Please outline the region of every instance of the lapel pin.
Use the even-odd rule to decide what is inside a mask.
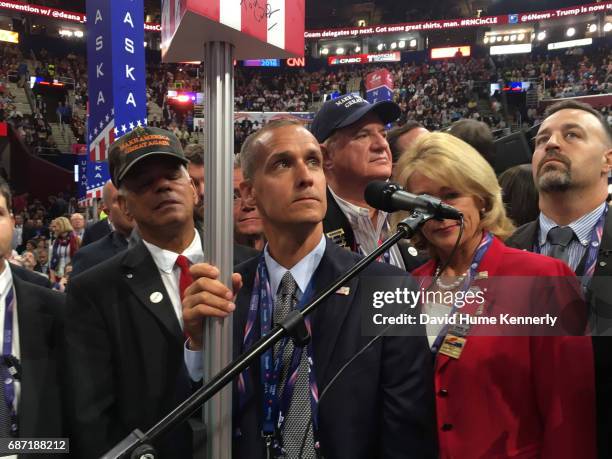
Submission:
[[[416,248],[411,246],[411,247],[408,248],[408,253],[412,256],[416,257],[418,254],[418,252]]]
[[[350,287],[346,286],[343,286],[336,291],[336,294],[347,296],[345,295],[349,295],[350,291]]]
[[[483,271],[476,274],[475,280],[484,279],[488,279],[488,271]]]
[[[150,301],[153,303],[159,303],[161,302],[163,298],[163,294],[161,292],[155,291],[157,292],[153,292],[150,296]]]
[[[126,276],[126,278],[131,279],[133,278],[133,274],[131,273],[127,273]]]

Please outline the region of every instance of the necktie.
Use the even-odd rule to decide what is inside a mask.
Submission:
[[[574,236],[573,230],[567,226],[561,227],[557,226],[549,230],[547,237],[548,240],[551,245],[551,251],[549,256],[553,257],[568,263],[569,261],[569,252],[568,247]]]
[[[311,411],[308,372],[309,374],[306,346],[302,350],[300,363],[291,401],[287,414],[282,434],[283,445],[288,458],[311,458],[315,457],[312,426],[309,427],[311,416]],[[275,323],[282,321],[294,307],[297,300],[296,298],[297,284],[289,271],[287,271],[281,281],[275,303],[273,318]],[[283,353],[281,373],[279,383],[279,397],[281,400],[286,383],[294,347],[293,342],[289,339]],[[309,429],[304,448],[302,450],[302,442],[307,428]],[[278,343],[275,347],[275,355],[280,350]],[[299,457],[300,449],[303,454]]]
[[[12,423],[10,410],[8,404],[8,397],[6,384],[7,378],[12,378],[5,363],[4,358],[0,362],[0,381],[2,398],[0,401],[0,435],[6,438],[11,436],[11,425]],[[5,307],[7,310],[11,307],[14,312],[15,300],[14,290],[12,287],[6,296]]]
[[[194,281],[189,271],[190,263],[187,257],[180,255],[177,257],[176,264],[180,268],[179,287],[180,299],[183,300],[184,296],[185,289]]]

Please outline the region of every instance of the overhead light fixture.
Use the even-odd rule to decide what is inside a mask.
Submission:
[[[327,48],[322,48],[320,52],[323,55],[328,55],[329,53],[329,49]]]
[[[74,36],[78,38],[83,38],[84,34],[83,31],[79,30],[75,30],[77,31],[74,31]]]
[[[392,42],[390,45],[391,50],[392,49],[396,49],[397,48],[397,44],[396,42]]]
[[[546,31],[542,31],[537,34],[537,38],[539,41],[543,41],[546,37]]]
[[[512,42],[516,41],[517,37],[515,34],[514,34],[510,36],[510,41]]]
[[[597,25],[595,24],[591,24],[590,26],[589,24],[588,31],[591,33],[595,33],[597,30]]]
[[[354,49],[355,53],[359,53],[361,51],[361,47],[360,46],[356,46]]]
[[[406,44],[407,43],[403,40],[401,40],[400,42],[399,40],[398,47],[401,48],[405,48]]]
[[[569,37],[573,37],[575,35],[576,31],[574,27],[571,27],[567,29],[566,34]]]
[[[336,54],[340,55],[344,54],[345,50],[344,48],[340,47],[339,46],[336,50]]]
[[[488,44],[489,40],[489,37],[484,37],[483,42],[485,43],[483,44]]]
[[[146,41],[144,43],[144,47],[147,47],[148,45]]]
[[[604,25],[603,30],[604,32],[608,32],[612,31],[612,23],[609,22]]]
[[[377,45],[377,49],[378,51],[382,51],[384,47],[384,44],[381,43]]]
[[[497,42],[501,42],[502,40],[502,36],[497,36],[496,39]]]
[[[416,48],[417,44],[417,40],[416,39],[412,39],[409,44],[410,44],[410,47],[415,48]]]
[[[523,41],[525,38],[525,34],[523,33],[519,33],[517,37],[518,41]]]
[[[509,42],[510,41],[510,37],[509,35],[505,35],[503,38],[504,43],[505,42]]]

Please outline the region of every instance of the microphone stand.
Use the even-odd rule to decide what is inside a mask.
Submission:
[[[280,340],[288,336],[294,341],[295,346],[303,347],[310,339],[303,318],[314,311],[320,304],[402,238],[409,238],[413,236],[421,225],[434,218],[433,214],[416,211],[398,224],[396,233],[383,242],[378,248],[355,264],[349,271],[325,289],[309,304],[302,311],[296,310],[291,311],[286,318],[266,335],[254,343],[252,347],[227,366],[204,386],[199,389],[145,433],[136,429],[104,455],[101,459],[116,459],[121,458],[142,459],[155,459],[157,455],[151,443],[156,439],[184,421],[258,358]]]

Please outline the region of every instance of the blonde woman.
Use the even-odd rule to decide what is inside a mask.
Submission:
[[[429,341],[435,361],[434,378],[440,455],[442,459],[521,458],[569,459],[595,457],[595,423],[593,359],[590,339],[586,337],[550,336],[476,336],[476,326],[461,331],[451,326],[428,326]],[[454,251],[460,231],[460,223],[453,220],[432,220],[425,224],[413,241],[417,247],[431,252],[431,261],[413,271],[414,276],[430,276],[428,287],[436,293],[476,291],[482,278],[501,281],[503,276],[529,276],[521,281],[522,291],[505,291],[503,286],[484,295],[486,301],[482,308],[464,309],[462,313],[487,314],[498,308],[525,308],[529,302],[556,304],[580,299],[576,281],[570,277],[567,288],[546,293],[530,286],[537,284],[537,276],[574,276],[564,263],[555,259],[506,247],[502,241],[513,231],[513,225],[506,216],[498,183],[491,167],[471,146],[450,134],[432,133],[420,136],[411,149],[403,154],[397,165],[395,179],[411,193],[433,195],[464,214],[464,231]],[[423,312],[439,316],[454,315],[458,305],[442,301],[422,305]]]
[[[52,284],[57,284],[64,274],[64,270],[66,266],[71,260],[78,249],[80,244],[78,238],[75,234],[68,218],[64,217],[58,217],[51,222],[50,226],[53,230],[55,238],[51,250],[51,258],[49,266],[50,279]]]

